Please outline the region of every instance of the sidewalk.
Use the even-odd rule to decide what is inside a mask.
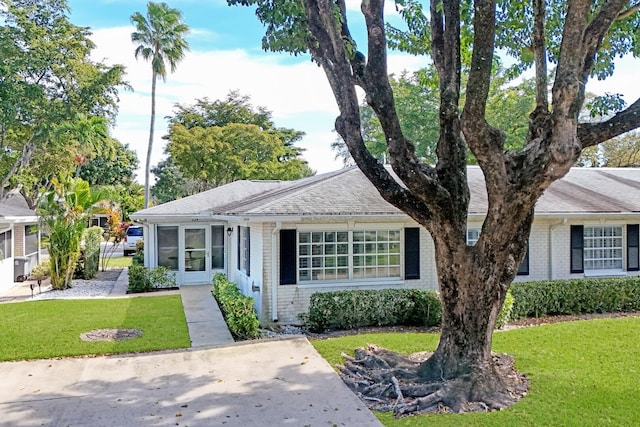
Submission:
[[[208,347],[232,344],[234,341],[216,301],[211,292],[213,286],[209,285],[193,285],[180,287],[180,293],[187,322],[192,348]]]

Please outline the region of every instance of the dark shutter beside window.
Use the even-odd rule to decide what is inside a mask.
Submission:
[[[420,249],[419,228],[404,228],[405,235],[404,237],[405,257],[405,280],[420,279]]]
[[[518,275],[529,275],[529,247],[527,243],[527,247],[525,255],[518,269],[517,274]]]
[[[571,273],[583,273],[584,271],[583,253],[584,249],[584,227],[581,225],[571,225],[571,241],[570,245],[571,249],[570,258],[571,269]]]
[[[640,243],[640,228],[638,224],[627,224],[627,271],[636,271],[640,270],[640,255],[639,251]]]
[[[280,285],[287,285],[296,284],[296,265],[297,249],[296,240],[297,234],[296,230],[280,230]]]
[[[241,269],[242,258],[241,249],[241,228],[239,225],[237,228],[237,270],[240,271]]]

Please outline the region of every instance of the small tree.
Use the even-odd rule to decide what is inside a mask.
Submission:
[[[49,236],[48,249],[50,257],[51,285],[54,289],[66,289],[70,287],[77,262],[80,255],[80,247],[82,236],[92,212],[92,208],[102,197],[101,193],[92,194],[88,183],[78,178],[70,178],[59,180],[55,177],[52,181],[53,190],[45,194],[39,210],[45,229]]]

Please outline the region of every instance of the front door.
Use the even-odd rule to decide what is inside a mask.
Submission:
[[[184,267],[184,283],[189,283],[194,284],[199,283],[204,284],[210,282],[210,266],[208,248],[210,239],[206,226],[191,226],[183,228],[184,236],[184,242],[182,256],[182,264]]]

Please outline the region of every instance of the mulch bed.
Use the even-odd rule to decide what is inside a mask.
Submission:
[[[142,331],[135,329],[98,329],[87,332],[81,334],[80,337],[82,341],[121,341],[136,338],[142,336]]]

